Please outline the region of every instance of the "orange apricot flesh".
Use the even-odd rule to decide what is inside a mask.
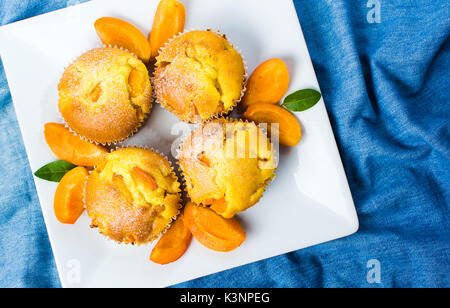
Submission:
[[[66,173],[58,185],[54,198],[54,210],[56,218],[62,223],[67,224],[74,224],[84,211],[83,193],[84,187],[88,177],[88,172],[86,168],[82,167],[77,167]]]
[[[296,117],[289,111],[287,109],[280,106],[266,103],[256,104],[250,106],[243,115],[245,119],[259,124],[264,123],[270,124],[273,123],[279,123],[279,140],[281,144],[288,146],[296,146],[300,141],[302,136],[301,127]],[[268,127],[269,133],[271,133],[271,127],[269,124]]]
[[[258,103],[265,103],[276,104],[281,100],[288,90],[290,78],[287,66],[281,59],[270,59],[257,67],[250,77],[247,84],[247,90],[243,99],[242,104],[245,107]]]
[[[136,69],[132,69],[130,72],[129,79],[128,77],[128,82],[130,86],[130,93],[133,98],[143,94],[145,85],[144,75]]]
[[[186,14],[184,5],[180,2],[175,0],[162,0],[159,4],[154,18],[153,25],[149,38],[151,50],[151,57],[155,58],[158,54],[161,48],[172,38],[184,30]]]
[[[56,123],[48,123],[44,125],[44,135],[47,143],[54,154],[60,159],[71,163],[80,166],[93,167],[98,165],[107,156],[108,151],[105,147],[91,143],[82,139],[74,134],[67,128],[64,125]]]
[[[239,247],[246,240],[246,234],[239,222],[234,218],[230,219],[226,219],[216,213],[210,208],[199,206],[191,202],[186,205],[184,212],[184,222],[196,240],[206,247],[216,251],[225,252],[231,251]]]
[[[224,197],[218,200],[213,199],[206,202],[205,205],[209,205],[211,209],[215,211],[217,213],[223,213],[226,211],[227,207],[226,199]]]
[[[174,223],[170,228],[160,239],[156,245],[153,249],[150,256],[150,260],[158,264],[165,265],[174,262],[183,256],[190,244],[192,239],[192,235],[188,228],[185,225],[181,215]]]
[[[153,191],[159,188],[154,178],[147,172],[136,166],[132,168],[131,173],[132,178],[139,183],[141,183],[148,189],[152,191]]]
[[[94,25],[98,35],[103,44],[122,47],[134,54],[145,63],[148,63],[151,53],[150,46],[148,41],[143,33],[133,25],[123,20],[111,17],[104,17],[97,20]]]

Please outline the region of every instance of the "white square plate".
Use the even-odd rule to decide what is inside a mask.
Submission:
[[[154,264],[148,260],[151,249],[150,244],[139,247],[117,245],[89,228],[90,220],[85,212],[74,226],[59,224],[53,212],[53,198],[57,184],[35,178],[36,186],[63,287],[161,287],[171,285],[353,234],[358,228],[358,220],[347,181],[323,101],[313,108],[297,115],[302,125],[304,137],[298,147],[281,149],[278,176],[259,203],[239,216],[247,232],[247,241],[231,254],[214,252],[193,241],[186,254],[175,263],[165,266]],[[96,0],[5,26],[0,28],[0,51],[32,171],[56,159],[44,141],[43,126],[46,122],[59,121],[57,84],[65,66],[84,51],[97,47],[99,42],[93,26],[95,19],[105,16],[113,16],[130,21],[147,34],[151,28],[158,1],[138,0]],[[305,88],[319,88],[315,74],[292,0],[184,0],[187,13],[186,29],[216,29],[222,31],[242,51],[251,72],[264,60],[277,57],[283,59],[289,67],[291,82],[288,93]],[[172,159],[170,152],[172,141],[179,137],[179,132],[172,130],[177,118],[157,105],[145,127],[126,144],[144,144],[160,150]]]

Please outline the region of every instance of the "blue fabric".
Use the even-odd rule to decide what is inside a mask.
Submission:
[[[360,232],[350,237],[267,260],[182,284],[183,287],[450,287],[450,230],[449,226],[450,182],[450,41],[450,18],[448,0],[400,0],[381,1],[295,0],[296,5],[350,183],[360,220]],[[0,76],[0,287],[59,287],[59,283],[47,235],[3,70]],[[68,1],[0,0],[0,24],[5,24],[66,6]],[[366,263],[372,259],[379,260],[381,267],[381,284],[369,284],[366,278],[367,270]],[[381,3],[379,23],[369,23],[367,17],[371,4]]]

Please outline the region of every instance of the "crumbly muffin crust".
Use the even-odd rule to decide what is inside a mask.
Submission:
[[[211,31],[191,31],[178,36],[165,46],[157,58],[154,82],[156,99],[167,109],[177,115],[180,120],[191,123],[200,123],[229,112],[233,109],[241,98],[244,89],[245,67],[242,57],[228,41],[225,37]]]
[[[66,69],[59,84],[59,109],[64,119],[71,129],[81,136],[91,141],[104,144],[118,142],[130,136],[141,126],[151,109],[152,89],[147,69],[141,61],[126,51],[115,48],[106,47],[91,50],[85,53]]]
[[[223,119],[218,119],[197,128],[184,142],[179,151],[179,164],[186,182],[186,189],[189,196],[194,203],[209,206],[219,214],[226,218],[231,218],[237,213],[245,210],[257,203],[262,196],[266,186],[275,176],[276,165],[274,152],[266,134],[253,123]]]
[[[101,233],[120,243],[133,243],[141,244],[151,242],[168,228],[174,217],[178,214],[181,195],[179,182],[169,161],[162,155],[150,150],[135,148],[123,148],[109,154],[103,163],[91,172],[87,182],[85,200],[87,212],[92,220],[92,227],[98,227]]]

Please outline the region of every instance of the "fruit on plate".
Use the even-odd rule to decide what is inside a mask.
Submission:
[[[172,38],[184,30],[185,20],[186,14],[184,5],[178,1],[174,0],[162,0],[159,4],[154,18],[153,25],[149,38],[152,58],[156,58],[161,48]]]
[[[301,127],[296,117],[289,111],[285,108],[275,105],[267,103],[262,103],[260,104],[254,104],[249,107],[244,114],[245,119],[258,123],[265,123],[269,124],[274,123],[279,123],[279,140],[281,144],[288,146],[296,146],[300,141],[302,136],[301,133]],[[271,125],[268,125],[269,132],[271,133]]]
[[[61,223],[68,224],[74,224],[84,211],[84,189],[88,176],[88,172],[86,168],[82,167],[77,167],[66,173],[58,185],[54,198],[54,210],[56,217]]]
[[[69,162],[75,165],[82,166],[93,167],[97,165],[105,158],[109,151],[105,147],[91,143],[81,138],[73,133],[67,128],[64,125],[56,123],[48,123],[44,125],[44,133],[45,139],[50,148],[55,155],[62,160]]]
[[[246,107],[258,103],[265,103],[276,104],[282,99],[288,89],[290,79],[288,69],[285,63],[280,59],[270,59],[257,67],[250,77],[247,84],[247,90],[242,102],[242,106]]]
[[[133,25],[123,20],[111,17],[104,17],[97,20],[94,25],[98,35],[103,44],[125,48],[130,52],[134,54],[145,63],[149,61],[151,52],[149,43],[145,35]]]
[[[219,215],[209,208],[197,205],[191,202],[186,205],[184,212],[184,222],[195,238],[197,240],[204,246],[216,251],[225,252],[231,251],[239,247],[246,240],[246,234],[242,227],[236,218],[226,219]]]
[[[188,228],[184,225],[183,216],[182,214],[172,225],[168,231],[161,237],[156,245],[153,249],[150,258],[150,260],[156,263],[163,265],[171,263],[177,260],[182,257],[188,248],[190,244],[192,239],[192,235]]]

